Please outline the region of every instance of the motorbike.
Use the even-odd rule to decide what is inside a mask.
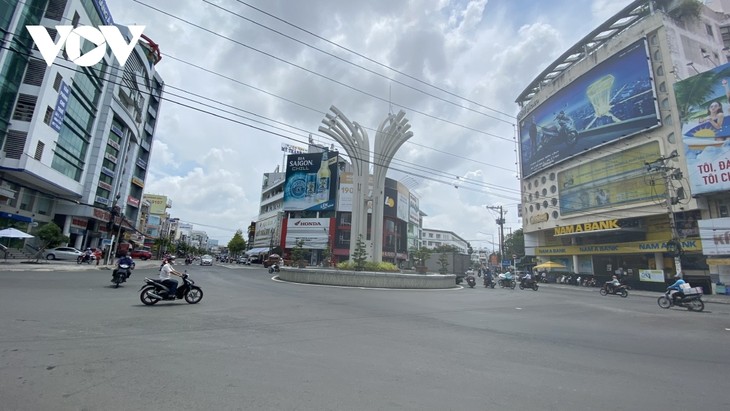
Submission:
[[[566,117],[561,121],[556,120],[553,124],[542,128],[543,139],[540,145],[542,146],[553,143],[553,140],[564,141],[571,145],[577,141],[578,132],[572,119]]]
[[[513,277],[509,279],[504,277],[501,273],[498,280],[498,285],[503,288],[509,288],[514,289],[516,286],[516,282]]]
[[[191,257],[186,257],[185,261],[185,265],[189,265],[192,264],[193,261]]]
[[[114,283],[114,288],[118,288],[121,282],[125,282],[131,275],[131,270],[134,269],[134,265],[130,266],[129,264],[118,264],[117,269],[113,270],[111,283]]]
[[[269,273],[280,272],[280,269],[278,264],[273,264],[269,266]]]
[[[604,284],[602,288],[599,291],[600,295],[605,296],[609,294],[619,295],[623,298],[626,298],[628,296],[628,292],[626,286],[622,285],[618,286],[610,286],[609,290],[609,284]]]
[[[519,287],[522,291],[526,288],[530,288],[535,291],[537,291],[539,287],[537,283],[538,282],[533,279],[524,279],[524,278],[520,280]]]
[[[675,306],[684,307],[691,311],[695,311],[700,312],[704,310],[704,304],[701,299],[702,293],[687,294],[683,294],[676,299],[669,295],[669,290],[664,295],[658,298],[657,302],[660,307],[666,309]]]
[[[476,281],[474,276],[473,275],[470,275],[466,276],[466,281],[470,288],[474,288],[475,284],[476,286]]]
[[[90,264],[95,260],[95,258],[94,254],[86,255],[85,253],[84,255],[78,256],[77,259],[77,264],[87,263]]]
[[[486,289],[488,287],[493,289],[495,286],[496,285],[492,277],[489,277],[485,275],[484,278],[483,282]]]
[[[144,279],[145,283],[140,289],[140,299],[143,304],[148,305],[153,305],[160,301],[165,300],[185,299],[188,304],[195,304],[201,301],[203,297],[203,292],[201,288],[195,285],[195,283],[185,271],[182,277],[182,284],[179,285],[174,296],[168,295],[170,291],[168,287],[161,283],[161,280],[156,280],[148,278]]]

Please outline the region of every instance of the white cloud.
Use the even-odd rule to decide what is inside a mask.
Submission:
[[[453,94],[432,88],[352,54],[232,0],[217,0],[214,4],[356,64],[348,64],[204,2],[145,0],[168,15],[128,0],[107,0],[116,23],[146,25],[145,34],[159,44],[164,57],[157,67],[167,86],[164,97],[197,107],[192,110],[165,100],[162,105],[146,192],[167,195],[172,201],[171,216],[188,221],[225,245],[237,229],[245,229],[258,213],[262,173],[271,171],[282,162],[281,143],[304,145],[310,132],[318,142],[331,143],[316,131],[330,106],[336,105],[351,119],[369,129],[370,138],[391,107],[405,110],[415,136],[400,149],[392,166],[408,173],[393,171],[391,177],[414,175],[427,227],[452,231],[471,241],[491,238],[478,232],[496,233],[495,214],[484,206],[504,205],[508,226],[517,229],[518,186],[513,122],[517,109],[514,99],[537,74],[571,44],[630,1],[578,0],[574,2],[592,13],[576,28],[574,15],[566,16],[564,7],[546,8],[542,2],[440,0],[344,2],[337,0],[285,1],[259,1],[255,6],[284,20],[416,78],[422,79]],[[213,99],[202,104],[190,102],[187,91]],[[535,16],[535,20],[512,23],[518,3],[520,16]],[[197,29],[175,17],[203,26],[221,36]],[[374,75],[359,66],[396,80],[407,86]],[[288,131],[261,126],[255,119]],[[255,129],[264,128],[286,137]],[[465,96],[471,103],[453,96]]]

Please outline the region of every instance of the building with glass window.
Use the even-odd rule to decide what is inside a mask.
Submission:
[[[721,158],[728,158],[730,131],[718,120],[728,108],[730,68],[728,62],[730,43],[730,15],[721,7],[729,2],[658,2],[634,1],[571,47],[533,79],[516,100],[520,107],[519,116],[523,229],[526,255],[557,262],[583,277],[596,276],[600,282],[618,274],[638,288],[664,290],[666,280],[681,270],[688,281],[710,293],[711,283],[730,280],[730,249],[712,233],[728,225],[729,183],[725,183]]]
[[[99,247],[113,237],[131,240],[140,217],[144,187],[164,84],[154,67],[160,56],[155,44],[148,40],[140,41],[122,68],[108,48],[100,64],[84,68],[68,60],[64,49],[50,66],[44,61],[25,27],[29,25],[44,25],[55,43],[59,37],[54,26],[98,26],[115,24],[104,0],[28,0],[0,8],[0,27],[4,46],[0,51],[0,211],[0,225],[25,227],[32,222],[40,226],[53,220],[70,238],[70,245],[77,247]],[[82,38],[82,55],[97,46]],[[131,35],[125,26],[117,26],[129,42]]]

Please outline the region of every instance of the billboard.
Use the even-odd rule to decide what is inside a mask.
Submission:
[[[384,187],[384,203],[383,214],[385,217],[396,218],[397,216],[397,205],[398,193],[395,188],[388,187]]]
[[[419,207],[419,199],[415,195],[411,193],[409,200],[409,217],[408,222],[414,224],[418,224],[420,220]]]
[[[303,210],[320,211],[330,211],[335,209],[335,203],[337,196],[337,177],[338,173],[337,160],[337,152],[330,152],[326,151],[321,153],[297,154],[287,155],[286,179],[284,191],[283,208],[288,211],[299,211]]]
[[[646,40],[642,39],[610,57],[553,95],[522,119],[519,129],[521,167],[523,178],[585,151],[660,125]]]
[[[661,156],[659,143],[655,141],[650,143],[635,147],[581,164],[573,168],[558,173],[559,201],[560,212],[563,216],[590,210],[608,208],[623,204],[628,204],[666,198],[666,190],[660,173],[656,172],[654,178],[647,176],[646,163],[652,162]],[[659,184],[650,184],[650,181],[657,181]]]
[[[298,241],[302,241],[302,247],[305,249],[326,249],[328,245],[330,222],[330,218],[290,218],[287,220],[285,244],[285,248],[292,248],[296,246]]]
[[[402,183],[398,182],[397,187],[397,196],[396,206],[397,208],[396,213],[398,220],[408,221],[409,217],[409,190]]]
[[[684,144],[689,181],[692,195],[711,193],[730,190],[730,142],[730,119],[724,119],[724,112],[730,113],[730,86],[727,81],[730,77],[730,63],[729,63],[678,82],[674,86],[676,100],[682,126],[682,140]]]
[[[730,254],[730,218],[715,218],[713,219],[705,219],[696,221],[699,227],[700,237],[702,240],[702,251],[705,256],[721,256]]]
[[[164,215],[166,211],[167,205],[167,196],[159,195],[144,194],[143,198],[150,203],[149,212],[151,214]]]

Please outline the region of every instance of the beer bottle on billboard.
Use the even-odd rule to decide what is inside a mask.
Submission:
[[[322,202],[329,200],[330,186],[330,181],[331,175],[328,162],[328,153],[326,150],[322,155],[321,165],[317,174],[318,178],[317,197],[318,201]]]

